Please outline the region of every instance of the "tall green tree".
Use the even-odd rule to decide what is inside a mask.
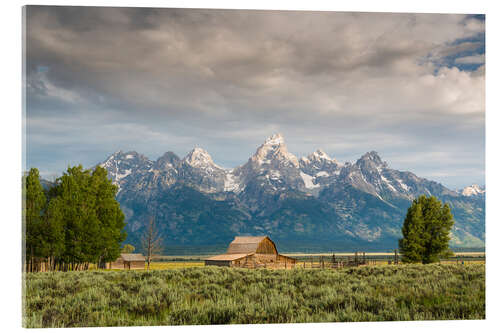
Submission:
[[[436,262],[453,254],[449,248],[450,232],[454,222],[450,207],[446,204],[442,204],[436,197],[432,196],[429,197],[421,196],[414,200],[408,210],[402,229],[403,238],[399,240],[399,247],[400,251],[403,256],[403,262],[416,262],[429,263]]]
[[[44,239],[45,243],[43,250],[43,257],[47,258],[49,269],[55,270],[59,259],[64,254],[65,244],[64,246],[65,227],[62,212],[61,200],[56,197],[49,200],[43,218],[41,235]]]
[[[400,251],[403,256],[403,262],[422,262],[422,260],[424,249],[424,240],[422,236],[424,231],[424,227],[425,223],[422,212],[422,204],[415,200],[412,205],[409,207],[402,229],[403,238],[399,240],[399,245]]]
[[[28,265],[27,270],[33,270],[34,260],[43,255],[43,249],[46,244],[41,234],[44,209],[46,204],[46,198],[39,177],[39,171],[35,168],[31,168],[27,175],[23,177],[23,214],[25,261]]]
[[[90,173],[87,169],[85,171],[81,165],[76,167],[69,167],[65,173],[58,179],[58,183],[53,191],[53,195],[57,197],[61,215],[64,226],[64,253],[60,260],[65,263],[64,270],[68,269],[72,269],[80,263],[85,262],[92,258],[89,255],[89,240],[96,231],[97,220],[93,211],[94,201],[89,191],[89,183]]]
[[[106,170],[101,167],[97,167],[93,170],[86,170],[81,165],[74,167],[69,167],[48,192],[46,196],[40,183],[38,170],[32,169],[23,179],[23,214],[25,238],[25,260],[29,271],[37,270],[37,262],[47,262],[48,269],[59,270],[67,270],[83,268],[88,268],[90,263],[98,264],[115,260],[120,254],[121,250],[120,245],[126,239],[124,216],[115,198],[117,189],[107,177]]]
[[[77,269],[92,263],[98,264],[107,261],[114,261],[120,254],[120,244],[126,239],[124,216],[115,197],[117,189],[107,177],[106,170],[97,166],[93,171],[85,169],[80,165],[75,167],[69,167],[65,173],[58,179],[57,184],[51,192],[56,201],[53,211],[60,217],[64,226],[64,250],[61,260],[65,265],[63,269]]]
[[[120,208],[119,204],[115,199],[117,188],[107,176],[107,171],[98,165],[92,173],[91,178],[91,185],[92,193],[95,197],[95,211],[97,219],[99,222],[99,229],[97,237],[94,239],[95,253],[99,263],[113,261],[121,254],[121,244],[126,238],[126,234],[124,230],[125,224],[125,217]]]

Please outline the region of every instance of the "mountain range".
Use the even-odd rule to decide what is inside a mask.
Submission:
[[[419,177],[410,172],[392,169],[375,151],[367,152],[354,163],[340,163],[320,149],[305,157],[297,157],[288,150],[282,135],[276,134],[267,139],[243,165],[230,169],[219,167],[206,150],[196,147],[183,158],[169,151],[154,161],[136,152],[116,152],[99,164],[108,171],[109,178],[118,186],[117,198],[126,217],[128,237],[126,242],[139,246],[140,236],[149,217],[153,215],[167,249],[223,249],[237,235],[268,235],[276,241],[282,251],[378,250],[396,248],[406,211],[413,199],[420,195],[434,195],[451,206],[455,221],[452,231],[451,245],[455,247],[484,247],[485,232],[485,188],[473,185],[461,190],[451,190],[439,183]]]

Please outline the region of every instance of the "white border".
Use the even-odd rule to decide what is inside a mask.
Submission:
[[[21,194],[20,187],[21,165],[21,27],[21,6],[26,4],[108,6],[210,8],[271,9],[302,10],[319,10],[381,12],[461,13],[486,14],[486,118],[487,122],[486,131],[487,138],[486,149],[487,215],[486,219],[487,237],[487,321],[443,321],[409,322],[359,323],[264,325],[197,326],[168,327],[169,332],[234,332],[234,330],[245,332],[264,331],[284,331],[301,332],[306,330],[362,332],[368,330],[376,332],[415,332],[423,330],[439,331],[450,330],[458,332],[475,330],[479,329],[488,331],[499,324],[498,314],[499,308],[498,266],[495,262],[498,257],[499,246],[497,240],[500,220],[497,207],[500,198],[498,191],[499,180],[498,145],[499,139],[498,93],[499,81],[498,60],[500,56],[498,48],[500,15],[495,1],[477,0],[468,2],[453,0],[386,1],[354,0],[338,2],[309,0],[305,1],[288,0],[284,1],[214,1],[189,0],[181,1],[97,1],[93,0],[75,1],[42,1],[26,2],[14,0],[4,3],[0,12],[2,28],[1,32],[3,69],[1,94],[2,98],[1,110],[2,118],[0,131],[2,144],[1,157],[2,195],[0,199],[2,204],[2,237],[1,241],[3,258],[1,311],[3,320],[1,325],[11,331],[21,330],[21,318],[20,229]],[[130,331],[141,331],[145,328],[131,327],[133,328],[104,328],[105,331],[125,330]],[[165,327],[146,328],[150,331],[165,331]],[[44,332],[53,331],[45,328]]]

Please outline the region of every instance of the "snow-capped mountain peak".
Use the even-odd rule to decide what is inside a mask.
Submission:
[[[336,159],[332,158],[326,154],[323,150],[319,149],[316,150],[316,151],[311,154],[306,157],[308,158],[301,158],[305,161],[325,161],[332,162],[336,164],[340,164]]]
[[[128,176],[137,172],[141,170],[146,170],[152,166],[154,163],[144,156],[134,151],[124,152],[119,150],[107,158],[100,166],[106,169],[113,183],[118,186],[120,192],[121,186],[123,182]]]
[[[331,159],[323,150],[319,149],[318,149],[307,157],[310,159],[316,159],[320,160],[322,159],[331,160]]]
[[[207,193],[231,192],[242,193],[246,187],[255,189],[255,184],[270,191],[286,191],[291,188],[318,196],[321,189],[334,188],[340,184],[349,184],[358,189],[385,199],[389,197],[411,198],[422,193],[430,194],[445,193],[449,195],[475,197],[484,195],[484,187],[473,185],[457,191],[449,191],[439,185],[417,177],[409,172],[401,172],[389,168],[375,151],[366,153],[354,163],[340,163],[320,149],[298,160],[296,156],[289,152],[281,134],[275,134],[265,140],[246,164],[228,170],[216,165],[208,152],[200,147],[192,149],[182,160],[172,152],[164,153],[155,163],[144,156],[133,151],[126,152],[118,151],[99,164],[107,169],[110,179],[121,188],[136,184],[136,180],[145,176],[148,181],[163,186],[169,186],[177,182],[187,184]]]
[[[289,152],[285,144],[284,137],[280,134],[275,134],[270,137],[257,149],[256,153],[252,156],[251,160],[259,165],[268,164],[276,164],[274,163],[290,165],[298,169],[299,163],[297,157],[293,154]]]
[[[191,166],[197,168],[202,168],[210,166],[215,168],[222,169],[222,168],[215,164],[212,159],[209,153],[205,150],[201,148],[197,147],[192,150],[186,155],[183,160],[184,161]]]
[[[119,150],[107,158],[104,162],[99,165],[105,168],[119,167],[118,165],[122,164],[135,169],[142,166],[144,164],[148,164],[153,163],[144,156],[134,151],[124,152]]]
[[[366,153],[355,163],[358,165],[363,165],[368,166],[375,167],[379,169],[388,167],[387,163],[383,161],[382,160],[376,151],[371,151]]]
[[[485,188],[480,186],[476,184],[473,184],[473,185],[466,187],[465,188],[461,190],[461,194],[465,196],[474,196],[483,195],[485,192]]]
[[[273,134],[271,137],[267,138],[264,144],[265,145],[279,145],[284,144],[284,138],[282,134],[280,133],[275,133],[277,134]]]

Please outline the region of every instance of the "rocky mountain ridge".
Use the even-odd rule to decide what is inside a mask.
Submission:
[[[303,243],[331,244],[335,242],[359,243],[394,247],[407,208],[417,195],[434,195],[450,204],[457,220],[453,232],[453,244],[460,246],[481,246],[484,242],[484,188],[472,187],[459,191],[453,191],[436,182],[419,177],[410,172],[391,169],[375,151],[366,153],[354,163],[340,163],[319,149],[306,157],[298,158],[288,150],[282,135],[276,134],[267,139],[244,164],[232,169],[225,169],[217,165],[209,154],[201,148],[195,148],[182,159],[172,152],[167,152],[155,162],[136,152],[117,152],[100,164],[107,169],[110,177],[119,188],[117,197],[127,217],[129,232],[133,241],[140,231],[146,215],[155,215],[160,221],[169,244],[224,242],[236,234],[270,234],[288,244],[293,244],[303,238]],[[215,233],[202,234],[208,228]]]

